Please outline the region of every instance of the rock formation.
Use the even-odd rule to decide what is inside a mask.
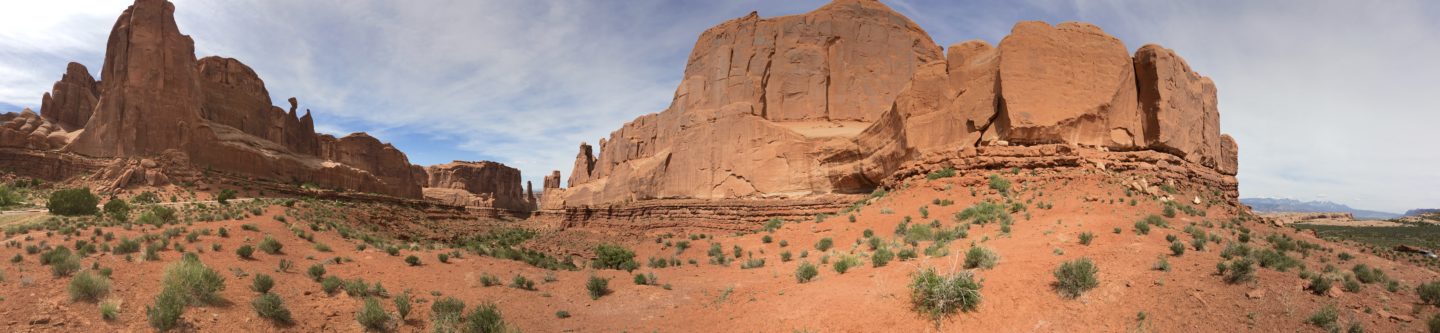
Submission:
[[[839,0],[807,14],[764,19],[753,14],[715,26],[700,35],[670,107],[659,113],[640,116],[599,142],[598,156],[582,143],[562,201],[565,207],[595,206],[658,199],[788,198],[821,194],[867,192],[892,180],[899,170],[924,170],[913,164],[936,159],[930,155],[962,156],[978,147],[1011,145],[1038,146],[1058,144],[1103,152],[1153,150],[1179,157],[1196,172],[1182,174],[1213,180],[1214,184],[1233,184],[1237,166],[1235,141],[1219,132],[1215,84],[1193,72],[1172,51],[1148,44],[1131,56],[1122,42],[1089,23],[1020,22],[996,47],[979,40],[952,45],[944,54],[918,26],[882,4],[871,0]],[[547,189],[543,207],[557,207]]]
[[[553,170],[551,174],[545,176],[543,185],[542,189],[545,191],[549,191],[551,189],[556,189],[560,188],[561,175],[559,170]]]
[[[51,92],[44,95],[42,99],[41,116],[47,120],[69,130],[77,129],[86,126],[100,96],[99,86],[84,65],[72,62],[67,65],[67,69],[61,80],[54,84]]]
[[[207,169],[294,183],[309,182],[328,187],[420,199],[423,171],[417,174],[405,155],[393,147],[360,132],[340,139],[315,134],[313,119],[308,110],[304,116],[296,116],[297,101],[292,97],[289,113],[270,105],[270,94],[253,70],[234,59],[210,57],[196,61],[192,38],[180,33],[174,18],[174,4],[164,0],[137,0],[117,20],[110,35],[100,81],[93,80],[83,65],[70,63],[64,76],[43,99],[42,118],[30,112],[0,116],[6,125],[0,131],[0,146],[45,150],[58,149],[91,157],[120,159],[118,171],[100,173],[118,177],[116,185],[163,183],[164,172],[177,171],[173,163],[141,163],[163,155],[165,161],[178,161]],[[129,181],[135,169],[147,173],[142,182]]]
[[[534,209],[534,197],[525,193],[525,188],[521,186],[521,171],[497,162],[483,161],[474,162],[456,161],[450,163],[431,166],[425,169],[429,176],[428,185],[425,189],[426,197],[448,203],[470,206],[481,206],[507,209],[517,211],[529,211]],[[533,188],[528,192],[533,194]]]

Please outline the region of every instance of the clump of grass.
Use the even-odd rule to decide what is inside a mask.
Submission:
[[[856,257],[849,255],[845,255],[837,259],[835,263],[832,264],[832,268],[839,274],[844,274],[851,268],[859,265],[859,261]]]
[[[534,291],[534,281],[527,278],[518,274],[513,277],[511,285],[512,288]]]
[[[1148,235],[1151,229],[1149,224],[1142,220],[1143,221],[1136,221],[1134,225],[1134,230],[1137,235]]]
[[[323,264],[318,263],[309,267],[306,272],[308,277],[317,282],[324,278],[326,273],[326,270]]]
[[[795,275],[798,283],[805,283],[814,279],[818,274],[818,268],[807,261],[804,261],[797,267]]]
[[[885,266],[888,262],[894,258],[895,253],[886,248],[880,248],[871,255],[871,261],[873,267],[881,267]]]
[[[178,290],[166,288],[161,291],[156,297],[155,304],[146,306],[146,313],[148,324],[152,327],[162,332],[171,330],[176,327],[186,305],[186,297]]]
[[[320,280],[323,291],[328,295],[333,295],[337,293],[344,284],[343,280],[335,276],[327,276]]]
[[[1228,267],[1224,270],[1224,281],[1230,284],[1235,284],[1254,280],[1255,276],[1254,260],[1242,257],[1229,263]]]
[[[816,243],[815,248],[820,251],[827,251],[833,247],[833,240],[828,237],[822,239]]]
[[[1416,289],[1417,294],[1422,301],[1422,303],[1440,307],[1440,280],[1437,280],[1419,285]]]
[[[268,275],[264,274],[256,274],[252,280],[251,290],[263,294],[268,293],[273,287],[275,283],[272,277]]]
[[[1173,255],[1178,257],[1183,255],[1186,249],[1185,245],[1177,240],[1172,242],[1170,246],[1170,249]]]
[[[99,308],[101,318],[107,321],[112,321],[118,318],[119,308],[119,304],[114,301],[105,301],[100,303]]]
[[[609,279],[591,275],[587,281],[586,288],[592,300],[595,300],[610,293],[611,292],[608,287]]]
[[[243,245],[237,248],[235,252],[239,258],[246,259],[246,260],[253,259],[253,254],[255,249],[251,245]]]
[[[357,312],[356,319],[360,324],[368,330],[375,331],[385,331],[388,327],[390,319],[390,315],[383,310],[378,300],[372,297],[367,297],[360,311]]]
[[[1055,279],[1054,286],[1061,295],[1067,298],[1077,298],[1085,292],[1098,286],[1099,282],[1097,276],[1098,269],[1094,264],[1092,260],[1088,258],[1082,258],[1062,263],[1054,272]]]
[[[181,260],[166,267],[162,280],[162,284],[166,290],[172,290],[178,293],[184,300],[186,304],[212,304],[221,300],[219,292],[225,288],[224,282],[225,278],[218,272],[206,266],[195,256],[188,254]]]
[[[404,260],[409,266],[418,266],[421,264],[420,260],[417,256],[413,255],[409,255],[411,256],[407,256]]]
[[[82,272],[74,277],[69,284],[68,290],[72,301],[83,301],[96,302],[110,291],[110,284],[109,279],[101,275],[94,275],[88,272]]]
[[[618,245],[610,244],[602,244],[596,247],[596,258],[592,264],[593,267],[600,269],[611,269],[631,271],[639,268],[639,263],[635,259],[635,253],[631,250]]]
[[[989,248],[978,246],[972,246],[966,253],[964,264],[964,268],[969,269],[980,268],[989,269],[994,268],[1000,258],[999,255]]]
[[[284,246],[272,237],[268,235],[266,235],[259,244],[258,247],[260,250],[268,254],[273,255],[280,254]]]
[[[922,314],[929,315],[938,325],[941,318],[959,311],[967,312],[975,310],[982,301],[982,297],[980,293],[982,286],[970,272],[960,272],[947,276],[943,276],[937,273],[934,268],[925,268],[915,274],[909,286],[911,291],[911,302],[914,310]]]
[[[1168,272],[1171,270],[1171,266],[1167,259],[1164,255],[1158,255],[1156,263],[1152,264],[1152,269],[1159,271]]]
[[[1338,312],[1334,306],[1335,305],[1326,305],[1306,319],[1306,323],[1311,325],[1329,330],[1333,330],[1338,331]]]
[[[393,302],[397,312],[398,318],[401,322],[405,322],[411,310],[411,299],[412,297],[408,291],[406,291],[393,299]]]
[[[432,325],[437,332],[453,332],[458,330],[455,326],[459,323],[461,314],[465,307],[464,302],[453,297],[447,297],[432,303],[431,309],[432,313],[431,317]]]
[[[282,300],[278,295],[270,293],[264,293],[254,299],[251,303],[252,308],[259,317],[267,319],[280,324],[289,324],[293,320],[290,312],[285,306]]]
[[[1079,236],[1079,243],[1083,245],[1087,245],[1087,246],[1091,243],[1095,236],[1092,232],[1082,232]]]

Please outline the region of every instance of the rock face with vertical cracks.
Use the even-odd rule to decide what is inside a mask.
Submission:
[[[165,0],[136,0],[117,20],[110,34],[100,81],[93,80],[83,66],[71,63],[64,77],[43,100],[43,117],[30,117],[24,114],[0,117],[17,127],[0,135],[17,136],[24,132],[24,144],[12,145],[7,138],[0,138],[0,144],[41,150],[56,149],[92,157],[126,159],[184,155],[173,159],[205,169],[296,183],[314,183],[322,186],[420,199],[423,180],[416,177],[405,155],[391,146],[361,133],[339,139],[315,135],[312,115],[296,116],[296,100],[292,98],[289,114],[271,105],[268,91],[252,69],[231,58],[211,57],[196,61],[192,38],[180,33],[174,18],[175,5]],[[163,167],[145,172],[166,172]]]
[[[669,109],[637,118],[599,142],[598,155],[583,143],[566,190],[545,192],[544,208],[616,205],[656,199],[766,199],[865,192],[893,180],[898,170],[928,170],[922,164],[936,156],[975,154],[989,146],[1067,146],[1107,152],[1153,150],[1177,156],[1199,175],[1219,184],[1231,184],[1238,165],[1234,140],[1219,133],[1214,83],[1192,72],[1174,52],[1153,46],[1143,47],[1133,58],[1123,43],[1092,24],[1021,22],[996,47],[979,40],[952,45],[943,55],[920,27],[876,1],[839,0],[807,14],[763,19],[754,14],[720,24],[700,35]]]
[[[591,155],[583,145],[565,193],[567,206],[660,198],[725,198],[755,196],[787,196],[871,190],[873,183],[855,177],[833,181],[823,161],[830,158],[854,159],[840,152],[854,151],[853,137],[888,110],[920,65],[942,59],[942,52],[916,24],[882,4],[872,0],[838,0],[807,14],[761,19],[756,13],[726,22],[704,32],[697,41],[670,107],[662,112],[638,117],[600,142],[598,156]]]
[[[72,130],[83,128],[89,120],[100,96],[99,84],[91,75],[86,67],[78,63],[72,62],[67,65],[67,69],[61,80],[54,84],[51,92],[45,94],[42,98],[41,116],[48,121],[66,129]]]

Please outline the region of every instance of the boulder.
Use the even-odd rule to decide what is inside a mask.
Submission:
[[[78,63],[72,62],[67,65],[66,73],[54,84],[51,92],[45,94],[42,98],[41,117],[68,130],[83,128],[89,120],[99,98],[100,94],[98,83],[91,75],[86,67]]]
[[[1136,51],[1134,63],[1139,84],[1139,102],[1146,118],[1146,142],[1152,149],[1168,152],[1208,167],[1220,169],[1222,151],[1215,86],[1210,80],[1192,71],[1184,61],[1171,50],[1151,43]]]
[[[999,88],[1002,102],[996,119],[999,138],[1015,144],[1067,143],[1121,149],[1143,148],[1145,135],[1141,115],[1136,104],[1136,86],[1133,63],[1124,44],[1095,26],[1087,23],[1067,22],[1052,26],[1043,22],[1021,22],[1014,26],[1010,35],[1002,40],[999,47]]]

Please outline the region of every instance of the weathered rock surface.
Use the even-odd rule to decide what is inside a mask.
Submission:
[[[545,176],[543,185],[542,189],[547,191],[550,189],[560,188],[561,184],[561,175],[559,170],[553,170],[550,174]]]
[[[0,144],[19,146],[13,137],[25,136],[25,147],[35,149],[60,149],[90,157],[136,159],[181,155],[178,159],[199,167],[293,183],[315,183],[322,186],[420,199],[423,177],[418,177],[403,153],[362,133],[339,139],[315,135],[312,115],[296,116],[296,100],[292,98],[289,114],[271,105],[268,91],[253,70],[233,59],[214,57],[196,61],[191,38],[180,33],[174,19],[174,5],[164,0],[137,0],[117,20],[111,33],[99,84],[89,77],[83,66],[73,64],[45,102],[47,115],[53,114],[59,126],[17,115],[6,120],[22,119],[14,130],[0,131]],[[117,170],[142,170],[144,181],[134,182],[123,172],[116,171],[117,185],[164,183],[153,180],[176,168],[125,167]],[[71,123],[84,130],[73,136],[61,128]],[[85,109],[88,96],[98,98]],[[86,110],[95,110],[86,122]]]
[[[996,121],[1000,137],[1012,143],[1030,144],[1047,143],[1067,143],[1130,149],[1144,145],[1142,119],[1136,104],[1136,89],[1134,67],[1124,44],[1119,40],[1106,34],[1096,26],[1084,23],[1066,22],[1053,27],[1043,22],[1021,22],[1013,28],[1011,34],[1003,39],[999,47],[1000,56],[999,83],[1003,104]]]
[[[51,122],[27,108],[18,113],[10,113],[0,114],[0,147],[24,148],[41,150],[58,149],[68,143],[72,135],[59,126]]]
[[[98,82],[93,78],[86,67],[80,63],[70,62],[61,80],[54,84],[51,92],[45,94],[42,99],[41,116],[47,120],[69,130],[83,128],[89,120],[99,98],[100,94]]]
[[[920,65],[943,57],[941,51],[917,25],[879,2],[868,0],[841,0],[806,14],[763,19],[753,13],[707,30],[699,38],[686,66],[685,75],[668,110],[637,118],[601,142],[597,158],[583,144],[566,192],[567,205],[661,198],[721,198],[763,195],[798,195],[865,190],[872,184],[832,182],[828,171],[821,168],[822,158],[854,146],[849,138],[886,112]]]
[[[1093,147],[1099,153],[1153,150],[1180,158],[1174,160],[1145,155],[1147,163],[1190,163],[1174,174],[1221,186],[1232,184],[1237,165],[1234,140],[1220,134],[1214,84],[1193,72],[1171,51],[1148,45],[1132,58],[1123,42],[1086,23],[1020,22],[997,48],[979,40],[952,45],[943,57],[921,28],[875,1],[841,0],[803,15],[763,19],[754,14],[718,25],[700,35],[670,109],[639,117],[600,141],[597,155],[583,143],[560,204],[547,193],[542,208],[623,204],[652,199],[713,199],[793,197],[832,193],[859,193],[892,183],[901,170],[926,169],[912,164],[990,145]],[[863,88],[851,89],[842,79],[865,77]],[[848,22],[862,22],[859,35],[849,35]],[[1137,169],[1126,155],[1119,155],[1120,166]],[[825,40],[823,57],[813,47],[816,40]]]
[[[444,201],[464,202],[469,206],[483,206],[521,211],[534,210],[534,200],[527,196],[521,184],[521,171],[497,162],[483,161],[474,162],[462,161],[455,161],[450,163],[430,166],[426,170],[429,175],[429,183],[425,191],[426,197],[438,198]],[[476,198],[470,199],[459,193],[452,191],[437,191],[433,189],[447,189],[460,190]]]

